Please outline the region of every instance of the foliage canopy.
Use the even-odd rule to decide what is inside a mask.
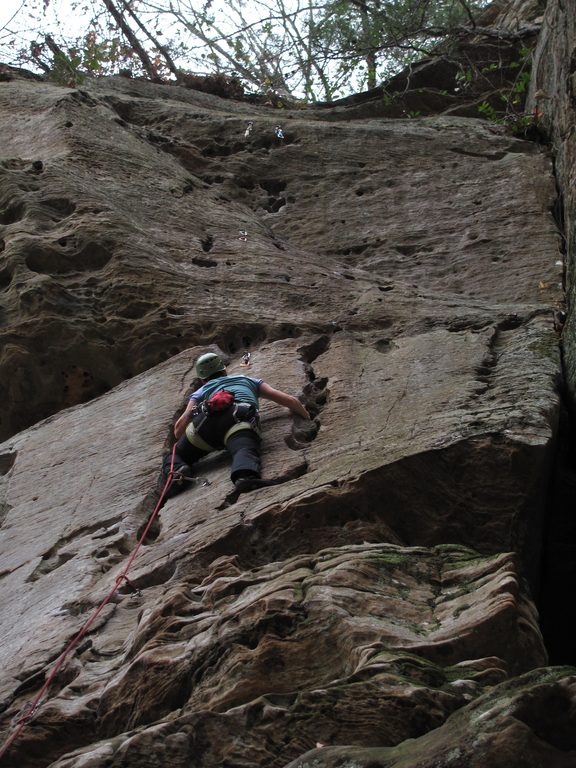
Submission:
[[[33,66],[64,82],[81,80],[84,76],[123,72],[158,80],[180,80],[187,75],[212,74],[237,79],[247,90],[314,102],[331,100],[362,89],[371,88],[412,61],[429,54],[434,47],[461,26],[473,27],[478,14],[485,6],[487,0],[226,0],[95,0],[23,0],[20,8],[0,31],[0,58],[9,63]],[[47,10],[54,15],[56,30],[47,28]],[[67,3],[75,15],[72,22]]]

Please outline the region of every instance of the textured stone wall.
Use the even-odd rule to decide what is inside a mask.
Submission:
[[[0,726],[6,739],[66,646],[116,583],[159,496],[158,467],[172,425],[194,380],[193,359],[209,346],[220,350],[236,373],[245,349],[253,354],[249,373],[302,398],[315,420],[308,425],[270,402],[262,407],[264,475],[278,484],[239,496],[229,482],[226,456],[215,455],[198,464],[191,489],[163,505],[129,573],[55,676],[43,701],[4,757],[2,765],[37,768],[221,768],[436,767],[572,768],[576,760],[576,677],[573,668],[549,667],[534,600],[539,583],[547,494],[558,436],[561,376],[559,309],[564,301],[562,236],[553,215],[558,198],[549,147],[513,137],[505,126],[450,113],[417,119],[383,118],[373,103],[312,110],[276,110],[171,87],[121,79],[98,81],[76,89],[13,76],[0,82],[0,256],[1,324],[0,390],[5,401],[0,451]]]
[[[551,139],[558,185],[562,198],[557,214],[562,218],[565,234],[564,250],[566,254],[566,278],[568,294],[568,314],[563,342],[566,377],[573,408],[576,394],[576,317],[574,311],[574,255],[576,251],[576,79],[576,5],[573,0],[548,2],[541,33],[535,53],[529,107],[542,113],[540,119]]]

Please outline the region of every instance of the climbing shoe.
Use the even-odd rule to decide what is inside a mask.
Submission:
[[[234,482],[235,488],[240,493],[245,493],[264,487],[268,487],[277,484],[277,481],[271,480],[265,480],[261,478],[249,476],[237,478]]]

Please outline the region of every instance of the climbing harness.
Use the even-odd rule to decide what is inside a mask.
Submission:
[[[244,134],[245,138],[249,137],[253,129],[253,121],[248,121],[246,129]]]
[[[211,451],[224,449],[228,439],[237,432],[246,429],[250,429],[260,435],[259,413],[253,404],[242,402],[233,402],[227,407],[221,410],[211,410],[209,401],[204,401],[193,413],[191,421],[186,430],[186,436],[190,443],[203,450]]]
[[[275,128],[275,133],[277,138],[282,139],[286,138],[285,137],[283,130],[281,126],[277,125]]]
[[[19,714],[15,719],[15,729],[0,748],[0,761],[38,709],[47,690],[71,652],[92,626],[104,608],[111,600],[124,581],[138,592],[134,584],[128,579],[127,574],[148,534],[153,523],[163,503],[169,487],[175,476],[174,465],[176,444],[172,450],[170,469],[164,486],[157,503],[126,565],[116,579],[113,587],[100,603],[73,638],[59,657],[47,677],[43,685],[32,701],[24,705]]]
[[[248,237],[248,232],[245,230],[239,230],[239,235],[238,239],[242,241],[247,241]]]

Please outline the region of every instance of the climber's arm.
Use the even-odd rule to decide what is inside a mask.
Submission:
[[[174,435],[178,440],[184,432],[190,420],[193,409],[197,407],[197,401],[192,399],[188,403],[185,410],[176,422],[174,428]]]
[[[259,395],[264,399],[272,401],[281,405],[289,409],[296,414],[306,419],[310,419],[310,416],[304,406],[297,398],[293,396],[271,387],[267,384],[263,382],[259,388]]]

